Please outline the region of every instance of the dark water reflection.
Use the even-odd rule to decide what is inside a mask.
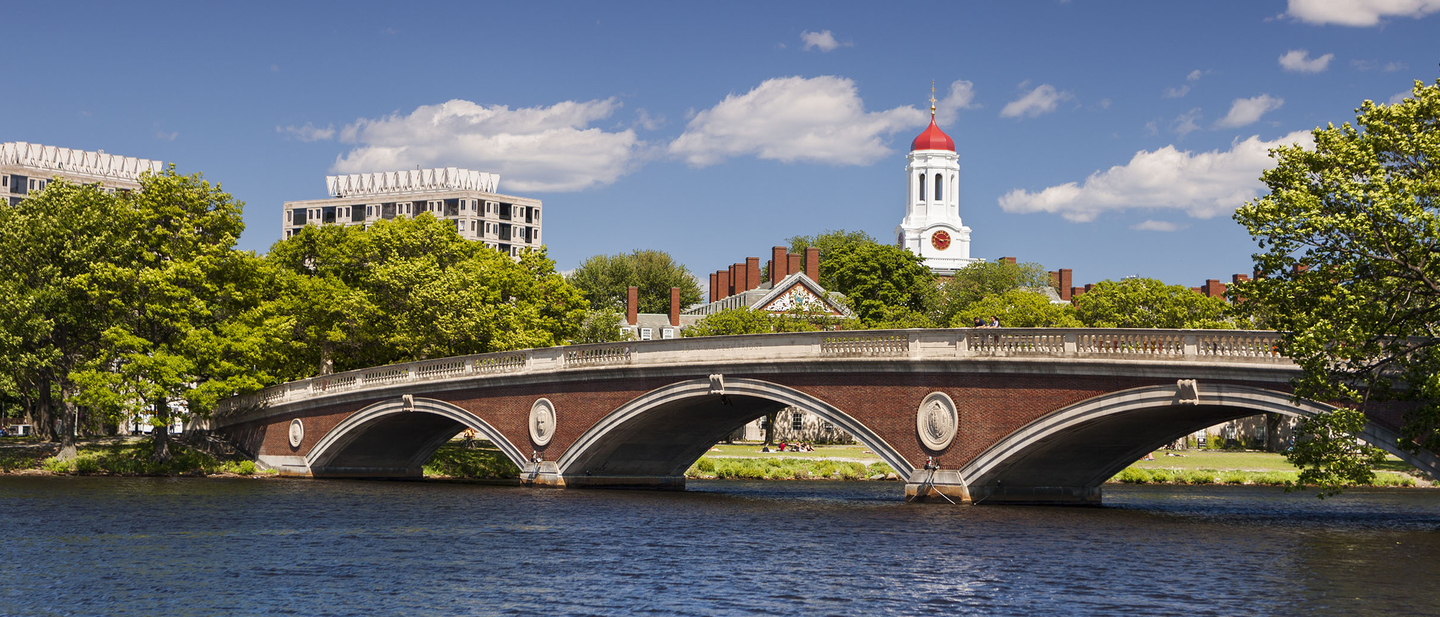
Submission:
[[[1106,509],[918,506],[902,504],[899,484],[818,482],[692,482],[688,492],[561,491],[440,483],[253,480],[0,477],[0,507],[6,539],[0,550],[0,615],[453,615],[480,614],[614,615],[1125,614],[1423,614],[1440,612],[1440,491],[1359,490],[1325,501],[1264,487],[1108,487]]]

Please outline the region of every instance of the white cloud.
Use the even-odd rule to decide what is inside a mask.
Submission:
[[[537,191],[575,191],[611,183],[632,169],[645,143],[637,138],[633,128],[611,133],[589,125],[610,116],[622,105],[613,98],[583,102],[567,101],[544,107],[511,109],[502,105],[483,106],[460,98],[436,105],[423,105],[407,115],[396,114],[374,119],[360,119],[339,131],[340,140],[358,145],[348,153],[338,157],[331,169],[343,173],[369,172],[406,169],[416,167],[454,166],[500,173],[505,185],[518,192]]]
[[[1189,73],[1186,78],[1189,81],[1196,81],[1200,79],[1202,75],[1202,71],[1196,69]]]
[[[1188,225],[1182,225],[1171,222],[1151,220],[1147,220],[1131,226],[1131,229],[1145,231],[1172,232],[1180,230],[1188,227]]]
[[[1197,122],[1201,117],[1201,109],[1197,107],[1190,110],[1178,116],[1172,125],[1172,131],[1183,137],[1188,134],[1201,128]]]
[[[1217,128],[1236,128],[1251,124],[1259,120],[1263,114],[1280,108],[1285,103],[1283,99],[1263,94],[1255,97],[1235,99],[1227,115],[1215,123]]]
[[[1167,88],[1163,93],[1164,98],[1180,98],[1185,96],[1191,89],[1190,85],[1186,84],[1178,87]]]
[[[897,131],[924,125],[925,113],[908,105],[883,111],[867,112],[852,80],[831,75],[812,78],[790,77],[769,79],[743,95],[732,94],[709,109],[698,112],[688,123],[685,132],[669,144],[668,151],[696,168],[714,164],[728,157],[747,155],[785,162],[805,161],[841,165],[866,165],[892,153],[885,143],[887,137]]]
[[[652,116],[644,107],[637,109],[637,119],[633,125],[646,130],[655,130],[664,125],[666,120],[664,116]]]
[[[1158,123],[1156,120],[1152,120],[1143,125],[1147,135],[1153,136],[1158,134]]]
[[[1331,24],[1356,27],[1367,27],[1379,25],[1382,19],[1388,17],[1402,17],[1421,18],[1432,13],[1440,12],[1440,0],[1290,0],[1286,15],[1299,21],[1315,25]]]
[[[1405,62],[1388,62],[1383,69],[1386,72],[1395,72],[1405,70],[1409,67]]]
[[[819,32],[804,31],[799,35],[804,44],[804,50],[818,49],[822,52],[829,52],[841,46],[848,47],[854,45],[848,41],[842,43],[836,39],[830,30],[824,30]]]
[[[1400,92],[1393,95],[1389,98],[1388,103],[1392,105],[1398,104],[1402,102],[1406,99],[1412,96],[1413,92],[1409,91],[1403,91],[1405,92]]]
[[[937,103],[937,120],[944,125],[950,125],[957,119],[959,110],[980,108],[979,104],[974,102],[975,93],[974,92],[973,83],[967,80],[957,80],[952,83],[942,99]]]
[[[1059,91],[1053,86],[1049,84],[1042,84],[1014,101],[1010,102],[1001,110],[1000,117],[1015,118],[1023,116],[1034,117],[1055,111],[1060,101],[1073,98],[1073,94],[1067,91]]]
[[[1087,222],[1106,212],[1140,209],[1181,211],[1194,218],[1209,218],[1228,213],[1259,194],[1264,187],[1259,180],[1260,172],[1274,164],[1267,151],[1278,146],[1298,143],[1308,147],[1312,142],[1309,131],[1298,131],[1272,141],[1263,141],[1257,136],[1234,142],[1229,150],[1196,153],[1180,150],[1171,145],[1152,151],[1138,151],[1127,164],[1091,174],[1083,183],[1070,182],[1033,193],[1020,189],[1014,189],[999,199],[1003,211],[1014,213],[1048,212],[1058,214],[1073,222]]]
[[[324,128],[315,127],[312,123],[308,122],[304,126],[298,127],[292,126],[276,127],[276,133],[285,134],[289,138],[294,138],[304,142],[310,142],[333,139],[337,132],[332,124]]]
[[[1330,53],[1314,58],[1309,58],[1309,50],[1301,49],[1290,50],[1280,56],[1278,60],[1281,67],[1288,71],[1306,73],[1318,73],[1326,70],[1330,61],[1334,59],[1334,54]]]

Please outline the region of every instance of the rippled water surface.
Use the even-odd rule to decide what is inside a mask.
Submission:
[[[966,507],[903,504],[898,483],[784,482],[692,482],[684,493],[556,490],[431,482],[0,477],[0,512],[5,538],[0,547],[0,615],[452,615],[479,614],[611,615],[1132,614],[1420,614],[1440,612],[1440,490],[1368,490],[1326,500],[1252,487],[1106,487],[1106,508]]]

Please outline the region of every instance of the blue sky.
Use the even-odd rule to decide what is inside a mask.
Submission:
[[[960,214],[973,231],[972,256],[1009,256],[1074,271],[1076,284],[1137,274],[1189,285],[1250,270],[1253,243],[1229,215],[1258,190],[1265,149],[1322,124],[1349,121],[1362,99],[1386,101],[1440,75],[1440,0],[1129,2],[1070,1],[885,4],[868,3],[239,3],[9,4],[3,43],[11,73],[0,93],[0,141],[24,141],[165,160],[186,173],[201,172],[246,203],[242,248],[264,252],[279,237],[282,201],[325,197],[326,173],[451,166],[501,173],[500,191],[544,200],[546,242],[562,270],[591,255],[649,248],[668,251],[700,277],[798,235],[833,229],[863,230],[887,242],[904,213],[905,152],[927,121],[930,80],[940,90],[942,128],[956,140],[961,166]]]

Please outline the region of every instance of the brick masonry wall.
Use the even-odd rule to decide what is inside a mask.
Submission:
[[[913,464],[920,466],[932,455],[948,469],[963,466],[997,441],[1030,422],[1052,411],[1110,392],[1149,385],[1173,385],[1175,380],[1159,378],[966,373],[916,373],[799,373],[733,374],[735,378],[753,378],[783,385],[818,398],[843,411],[871,429]],[[623,404],[656,388],[705,375],[683,377],[602,379],[561,383],[457,390],[415,395],[449,402],[489,422],[526,455],[535,450],[547,460],[557,460],[582,434]],[[255,425],[228,428],[233,435],[247,435],[261,443],[260,455],[305,455],[329,431],[354,412],[383,399],[373,399],[279,416]],[[943,452],[926,451],[916,433],[916,412],[923,398],[934,391],[946,392],[956,404],[960,419],[956,440]],[[558,425],[552,441],[544,449],[530,442],[528,426],[529,412],[534,401],[543,396],[555,405]],[[298,449],[288,446],[288,425],[294,417],[305,418],[305,438]],[[1402,412],[1397,408],[1385,408],[1375,415],[1382,424],[1396,426]],[[1225,382],[1274,389],[1275,384]]]

